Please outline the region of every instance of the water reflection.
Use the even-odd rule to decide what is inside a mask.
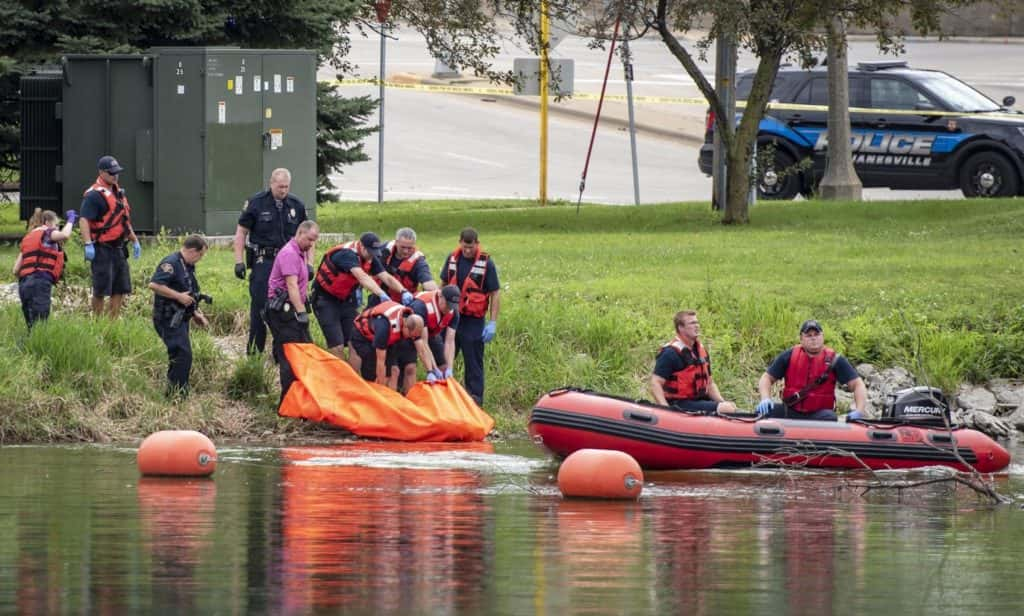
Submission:
[[[1000,490],[1019,499],[1012,507],[990,507],[966,491],[937,485],[913,492],[860,495],[841,488],[846,474],[743,471],[650,473],[638,502],[569,501],[558,496],[553,468],[531,445],[350,443],[331,447],[224,448],[213,480],[139,478],[132,450],[103,447],[0,448],[0,613],[171,613],[566,614],[861,614],[866,613],[1017,614],[1024,599],[1024,587],[1007,581],[1018,568],[1024,532],[1024,467],[1018,464],[997,480]]]
[[[149,553],[155,604],[184,611],[196,610],[195,590],[198,585],[198,568],[215,526],[216,500],[216,483],[210,479],[191,479],[144,477],[138,481],[137,492],[143,542]]]
[[[486,507],[481,491],[481,479],[477,473],[458,469],[381,468],[353,465],[351,461],[374,451],[391,455],[436,454],[447,450],[436,445],[390,444],[366,447],[290,448],[282,450],[283,516],[283,607],[287,613],[332,609],[410,612],[433,606],[476,612],[486,572],[484,511]],[[488,443],[471,447],[459,446],[458,452],[490,453],[494,450]]]

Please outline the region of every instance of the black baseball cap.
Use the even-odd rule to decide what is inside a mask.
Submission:
[[[453,309],[457,309],[460,299],[461,294],[459,288],[454,285],[447,285],[441,288],[441,292],[449,306]]]
[[[372,232],[365,232],[360,238],[360,243],[373,257],[379,257],[383,249],[383,244],[378,235]]]
[[[120,174],[124,169],[113,156],[105,155],[98,160],[97,166],[98,170],[114,175]]]
[[[813,319],[810,319],[803,322],[800,328],[800,333],[803,334],[811,330],[816,330],[821,333],[823,333],[823,329],[819,322]]]

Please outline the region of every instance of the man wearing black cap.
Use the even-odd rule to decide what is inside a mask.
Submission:
[[[455,351],[455,336],[459,318],[457,309],[460,297],[459,288],[453,285],[448,285],[438,290],[425,291],[418,294],[408,306],[425,321],[421,339],[431,351],[433,363],[424,362],[428,383],[451,377]],[[419,349],[412,341],[403,341],[397,344],[393,356],[393,363],[399,367],[398,375],[400,380],[398,387],[404,391],[416,381],[416,362]]]
[[[95,315],[103,314],[106,296],[110,298],[108,313],[111,318],[119,317],[124,297],[132,291],[129,265],[127,259],[127,240],[132,243],[133,256],[137,260],[141,255],[141,247],[130,220],[130,206],[123,190],[118,183],[118,176],[124,169],[113,156],[106,155],[97,160],[98,176],[92,186],[85,191],[80,209],[79,226],[84,246],[85,259],[91,263],[92,289],[92,310]]]
[[[244,204],[242,213],[239,217],[234,240],[235,276],[244,280],[247,266],[251,269],[249,280],[250,306],[250,328],[247,345],[248,353],[263,353],[266,341],[266,327],[261,315],[267,300],[269,278],[276,253],[297,234],[298,226],[308,218],[303,202],[290,192],[291,175],[288,169],[278,168],[273,171],[269,180],[269,188],[253,196]],[[314,250],[309,250],[308,255],[311,268]]]
[[[776,357],[759,380],[758,389],[762,399],[756,408],[757,415],[795,419],[838,420],[834,411],[836,382],[842,383],[853,392],[854,400],[846,419],[859,419],[866,406],[867,394],[864,383],[847,359],[824,345],[823,327],[814,319],[803,322],[800,328],[800,343]],[[772,386],[780,379],[785,379],[781,403],[774,403],[771,397]]]
[[[337,357],[343,357],[343,349],[351,340],[354,321],[358,313],[357,289],[364,288],[383,301],[390,301],[390,297],[372,277],[377,276],[386,286],[399,292],[404,291],[401,284],[386,272],[380,260],[383,243],[375,233],[366,232],[356,241],[340,244],[330,249],[325,253],[315,274],[311,300],[314,313],[326,339],[328,350]]]

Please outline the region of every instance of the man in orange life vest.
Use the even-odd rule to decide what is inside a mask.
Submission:
[[[389,371],[388,356],[393,353],[399,343],[404,340],[413,340],[425,368],[436,371],[430,351],[422,337],[424,323],[421,317],[413,313],[412,309],[397,302],[387,300],[362,312],[355,320],[352,341],[353,349],[360,358],[359,365],[350,361],[355,369],[361,372],[363,378],[396,389],[398,370]]]
[[[657,357],[650,384],[653,397],[658,404],[681,410],[708,413],[723,412],[735,412],[735,404],[724,399],[712,377],[710,362],[706,349],[699,341],[700,327],[696,312],[687,309],[677,313],[673,319],[676,332],[675,339],[663,345]]]
[[[395,239],[385,244],[381,254],[381,262],[386,272],[398,281],[403,287],[402,292],[392,289],[389,294],[391,300],[408,305],[412,301],[406,293],[413,295],[421,288],[425,291],[432,291],[438,288],[432,277],[425,255],[416,248],[416,232],[407,226],[397,230]],[[370,308],[380,302],[380,298],[372,294],[366,303]],[[378,276],[374,279],[380,285],[385,284]]]
[[[118,175],[124,170],[113,156],[105,155],[99,159],[97,164],[99,175],[91,187],[85,191],[80,209],[81,216],[79,223],[85,254],[85,259],[91,263],[92,285],[92,310],[95,315],[103,314],[105,298],[109,297],[109,317],[114,318],[119,316],[124,297],[132,292],[126,241],[131,241],[134,260],[141,257],[141,246],[130,221],[130,206],[123,190],[118,183]]]
[[[452,377],[452,365],[455,353],[455,338],[459,317],[457,309],[460,297],[459,289],[453,285],[445,285],[442,289],[420,292],[409,306],[413,312],[424,320],[422,339],[430,350],[433,360],[433,365],[424,364],[427,370],[426,378],[428,382]],[[412,341],[401,341],[394,353],[394,362],[399,368],[400,388],[406,389],[416,382],[416,363],[419,347]]]
[[[342,359],[344,347],[352,341],[354,323],[359,309],[359,288],[365,288],[382,301],[391,301],[390,297],[373,278],[378,277],[384,284],[402,297],[405,304],[411,303],[413,296],[405,290],[402,284],[385,271],[380,259],[383,243],[375,233],[366,232],[356,241],[336,245],[325,253],[315,274],[311,302],[314,313],[326,340],[328,351]],[[350,351],[349,359],[355,369],[359,371],[358,356]]]
[[[459,246],[447,257],[442,276],[445,285],[455,285],[462,291],[459,306],[459,322],[456,332],[456,351],[462,353],[464,366],[464,384],[467,391],[478,404],[482,405],[485,381],[484,368],[484,347],[495,337],[500,305],[500,285],[497,269],[493,261],[480,245],[477,232],[474,228],[464,228],[460,234]]]
[[[836,421],[835,404],[835,387],[837,382],[845,384],[853,392],[854,401],[849,410],[848,419],[859,419],[866,406],[867,396],[866,386],[847,359],[824,345],[823,329],[817,321],[812,319],[804,322],[800,328],[800,343],[776,357],[759,380],[758,389],[762,399],[756,408],[756,414],[780,418],[825,420]],[[772,385],[781,379],[785,379],[781,403],[774,403],[771,397]]]

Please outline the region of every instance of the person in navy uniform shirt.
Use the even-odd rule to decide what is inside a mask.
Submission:
[[[262,353],[265,347],[267,329],[261,315],[266,304],[270,272],[277,252],[296,235],[299,225],[307,219],[306,209],[302,201],[290,193],[291,175],[288,169],[278,168],[272,172],[269,182],[269,189],[256,194],[247,201],[239,218],[234,239],[235,275],[240,279],[245,279],[247,264],[249,269],[250,321],[247,349],[250,354]],[[311,266],[313,255],[312,249],[308,254]]]
[[[192,354],[189,330],[193,318],[203,328],[209,323],[197,305],[200,288],[195,275],[195,265],[206,253],[208,246],[205,239],[198,235],[190,235],[184,241],[182,249],[162,259],[147,286],[154,292],[153,317],[154,327],[167,348],[169,363],[167,374],[168,381],[167,396],[188,396]]]
[[[500,286],[497,269],[489,254],[482,250],[476,229],[466,228],[461,231],[458,247],[449,255],[441,275],[445,285],[456,285],[460,290],[459,321],[456,333],[456,351],[462,353],[464,366],[464,386],[477,403],[482,405],[484,390],[484,347],[495,337],[500,305]]]

